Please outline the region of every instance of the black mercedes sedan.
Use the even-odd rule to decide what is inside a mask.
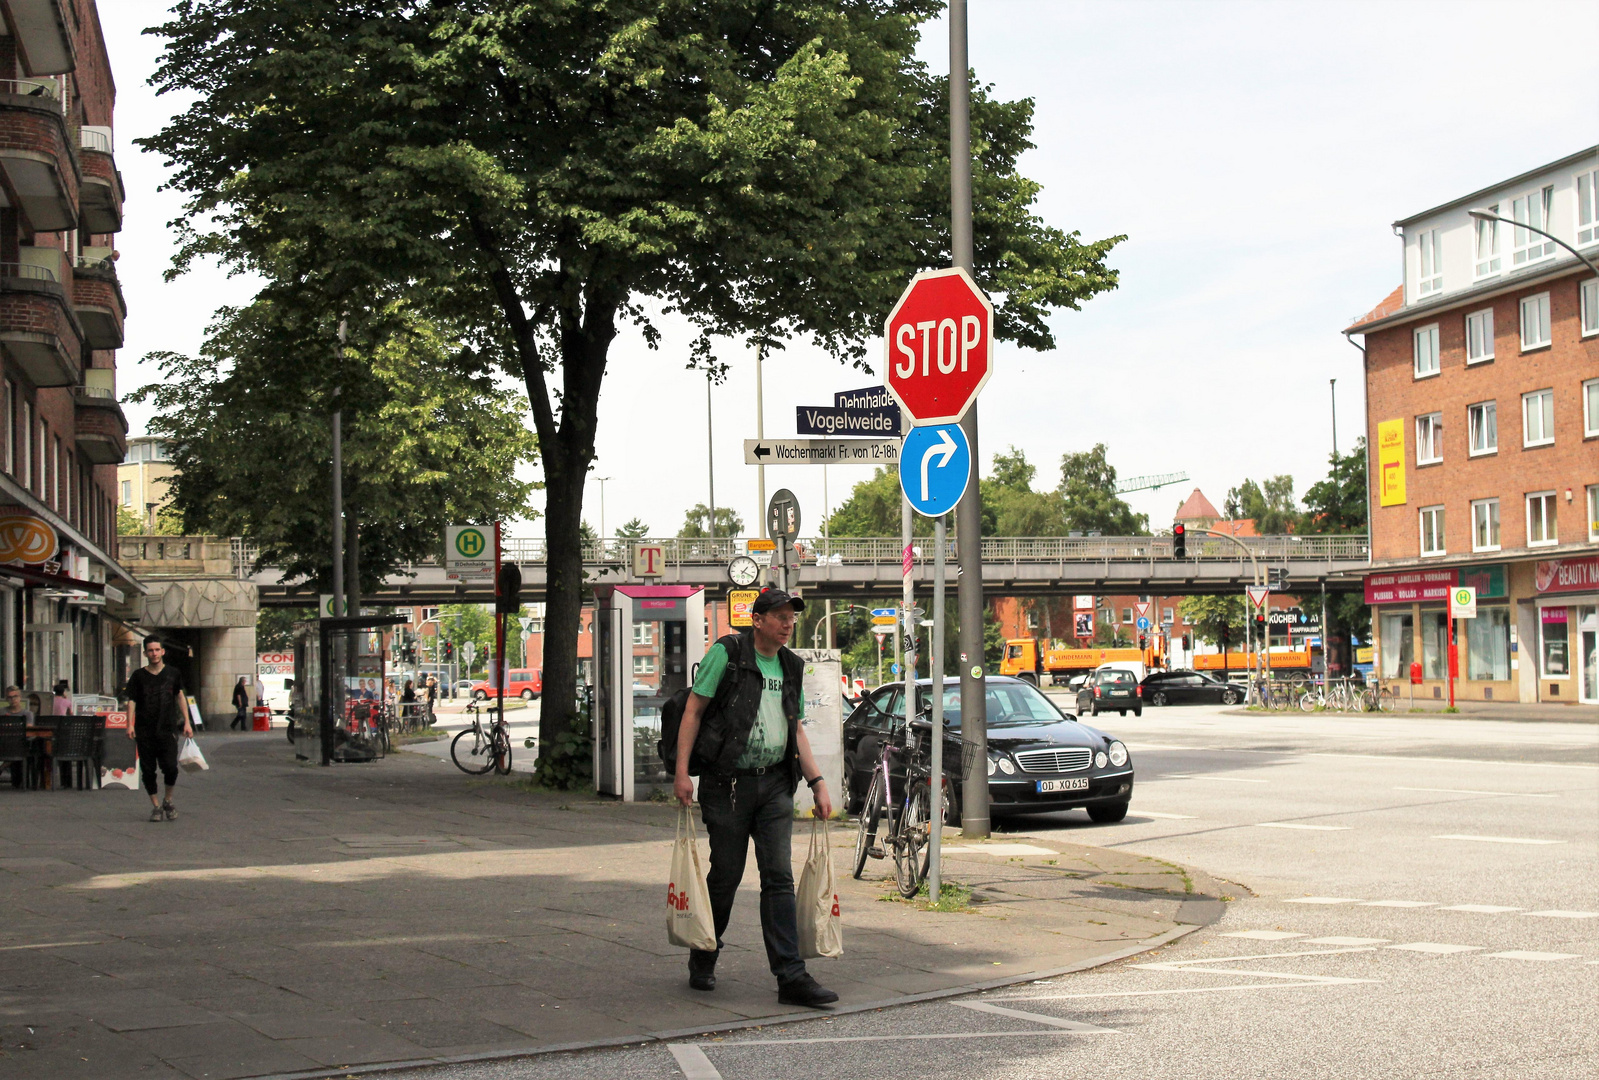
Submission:
[[[1026,681],[991,675],[986,681],[989,786],[991,814],[998,816],[1085,808],[1094,822],[1120,822],[1128,812],[1134,781],[1133,765],[1126,747],[1114,737],[1061,711],[1046,695]],[[843,724],[844,804],[852,814],[860,809],[885,740],[899,740],[905,721],[904,684],[894,682],[868,692]],[[943,683],[945,724],[944,751],[945,772],[954,787],[952,814],[958,814],[960,794],[961,724],[959,679],[947,678]],[[924,724],[932,680],[917,682],[917,710]],[[891,777],[897,790],[904,774],[897,770]]]
[[[1207,674],[1185,669],[1151,672],[1142,682],[1142,697],[1155,707],[1184,704],[1214,704],[1233,705],[1242,700],[1242,690]]]

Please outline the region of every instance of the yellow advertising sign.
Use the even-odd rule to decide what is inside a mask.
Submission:
[[[1403,418],[1378,422],[1378,470],[1379,504],[1384,507],[1404,504],[1406,500],[1405,475],[1405,439]]]
[[[730,625],[734,627],[752,627],[752,615],[751,608],[760,594],[760,590],[730,590],[728,596],[730,607]]]

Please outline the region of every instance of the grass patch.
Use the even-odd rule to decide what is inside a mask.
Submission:
[[[941,881],[940,895],[936,901],[929,898],[929,884],[924,881],[915,898],[924,911],[958,912],[970,909],[971,903],[971,888],[959,882],[953,881]]]

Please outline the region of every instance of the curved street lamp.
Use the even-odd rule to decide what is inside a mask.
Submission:
[[[1468,209],[1468,215],[1474,219],[1506,223],[1516,228],[1527,230],[1545,237],[1571,253],[1597,275],[1599,275],[1599,266],[1560,238],[1539,228],[1507,218],[1487,209],[1481,208]]]

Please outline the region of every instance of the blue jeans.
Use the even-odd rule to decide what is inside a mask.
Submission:
[[[795,892],[792,864],[793,799],[787,770],[781,767],[761,776],[724,777],[708,774],[700,778],[699,799],[709,842],[710,860],[707,882],[719,950],[730,916],[735,896],[744,875],[750,842],[753,838],[761,885],[760,918],[770,969],[781,985],[805,974],[806,968],[799,956]],[[711,971],[719,954],[694,950],[690,954],[691,971]]]

